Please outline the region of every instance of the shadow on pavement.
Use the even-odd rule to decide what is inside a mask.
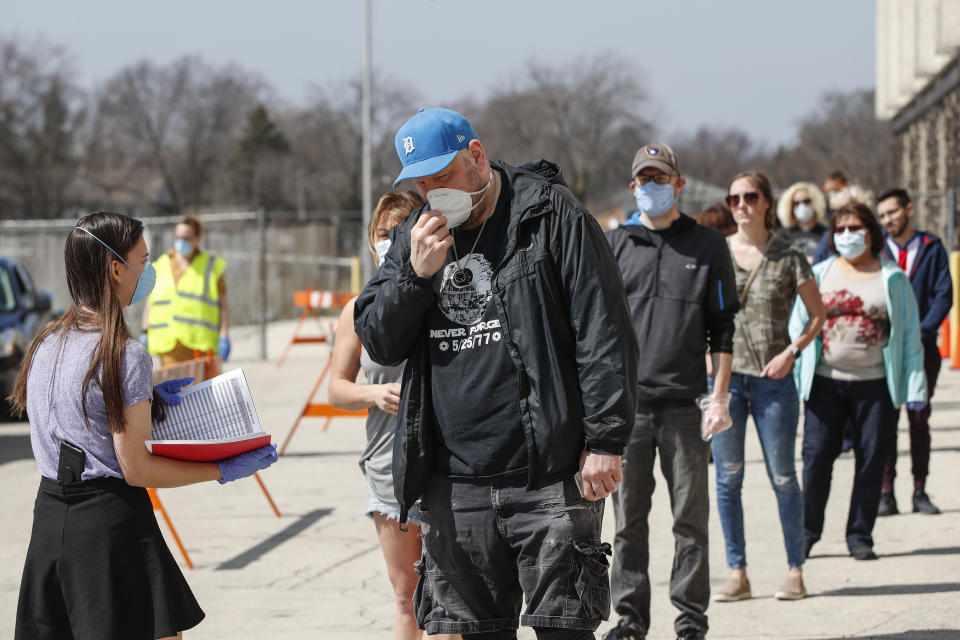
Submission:
[[[913,551],[896,553],[883,553],[879,554],[881,558],[886,557],[906,557],[918,555],[945,555],[960,554],[960,546],[954,546],[952,547],[945,547],[925,548],[917,549]]]
[[[287,452],[283,454],[282,458],[299,458],[322,457],[354,456],[358,457],[363,453],[360,451],[324,451],[320,452]]]
[[[0,465],[17,460],[34,458],[30,442],[30,438],[29,434],[4,434],[0,431]]]
[[[230,570],[241,569],[300,533],[320,519],[332,513],[332,508],[320,508],[304,515],[281,531],[237,556],[219,565],[215,570]]]
[[[918,630],[881,634],[871,633],[867,635],[847,635],[829,638],[818,638],[815,640],[909,640],[954,640],[960,637],[960,629],[933,629],[931,630]]]
[[[873,596],[896,595],[913,595],[952,592],[960,592],[960,583],[948,583],[908,584],[878,585],[874,586],[852,587],[823,591],[818,595],[825,596]],[[950,636],[954,639],[959,636]]]

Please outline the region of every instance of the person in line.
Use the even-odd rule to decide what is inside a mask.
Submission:
[[[841,451],[844,424],[851,423],[855,465],[854,482],[846,528],[846,542],[851,555],[858,560],[876,560],[872,532],[878,509],[884,467],[891,450],[899,407],[906,403],[908,409],[919,410],[928,402],[918,307],[909,279],[900,267],[880,256],[884,242],[880,226],[871,210],[861,203],[852,203],[839,208],[831,221],[831,250],[840,254],[814,266],[813,270],[826,310],[826,321],[820,335],[802,351],[795,373],[799,393],[805,402],[805,421],[803,443],[803,477],[805,554],[808,558],[813,545],[821,538],[834,461]],[[795,304],[790,321],[790,338],[797,341],[810,320],[804,304]]]
[[[827,206],[825,197],[817,186],[808,182],[797,182],[788,187],[781,195],[777,205],[777,216],[782,226],[778,233],[786,241],[801,250],[811,264],[821,239],[827,230],[824,224]]]
[[[737,232],[737,226],[730,208],[722,202],[716,202],[701,211],[689,215],[698,223],[719,232],[725,236],[729,236]]]
[[[229,336],[229,310],[227,302],[227,287],[224,274],[226,266],[224,259],[201,250],[202,224],[195,216],[186,216],[174,226],[175,239],[173,247],[153,263],[157,276],[156,287],[143,308],[143,331],[139,339],[152,353],[158,355],[164,366],[196,358],[194,351],[218,353],[223,363],[229,359],[231,344]]]
[[[539,639],[586,640],[609,613],[608,546],[600,541],[603,501],[621,481],[622,450],[633,425],[638,351],[619,273],[599,225],[563,185],[558,166],[545,161],[515,167],[491,159],[467,120],[454,110],[423,108],[399,129],[395,143],[403,168],[396,181],[410,179],[430,204],[391,230],[391,247],[355,304],[355,329],[372,361],[393,366],[405,360],[394,448],[394,485],[402,524],[419,498],[424,553],[414,602],[418,624],[430,634],[459,632],[466,639],[500,640],[516,638],[518,623],[533,627]]]
[[[728,200],[739,229],[728,241],[737,280],[739,308],[734,336],[732,374],[730,384],[732,428],[717,434],[711,441],[717,484],[717,507],[726,544],[726,560],[732,574],[714,597],[717,602],[731,602],[751,598],[751,585],[747,576],[746,543],[741,493],[745,471],[744,451],[748,416],[753,416],[768,477],[776,497],[789,569],[787,577],[774,596],[781,600],[798,600],[807,596],[802,574],[804,561],[803,532],[803,499],[795,468],[795,445],[799,414],[799,401],[791,372],[797,356],[819,333],[824,321],[824,306],[805,255],[774,232],[774,202],[769,181],[762,173],[747,172],[737,175],[730,183]],[[798,294],[810,318],[801,335],[794,342],[789,339],[787,322]]]
[[[422,636],[414,615],[413,597],[417,579],[413,566],[422,556],[419,515],[415,505],[410,511],[408,528],[395,527],[400,510],[394,494],[392,469],[395,417],[398,413],[403,365],[385,366],[373,362],[362,347],[353,325],[355,297],[344,306],[340,316],[334,344],[328,398],[331,405],[348,410],[369,410],[366,425],[366,445],[360,459],[360,467],[365,477],[368,497],[365,514],[372,518],[387,566],[387,571],[396,599],[394,637],[398,640],[419,640]],[[389,231],[427,201],[414,191],[395,191],[383,195],[375,208],[368,227],[368,242],[375,264],[379,266],[390,245]],[[357,377],[362,368],[367,383],[357,383]],[[459,636],[432,636],[454,640]]]
[[[953,286],[947,253],[940,239],[931,233],[915,230],[912,223],[915,208],[906,190],[897,188],[886,191],[879,196],[877,208],[879,218],[886,231],[886,240],[882,253],[888,259],[896,263],[908,274],[919,308],[924,367],[927,379],[928,398],[932,399],[942,362],[937,343],[937,332],[952,305]],[[929,403],[918,411],[907,409],[912,463],[913,487],[912,505],[914,513],[937,514],[941,511],[932,503],[926,491],[931,445],[929,422],[931,409]],[[878,516],[886,516],[899,513],[893,491],[897,457],[897,433],[895,429],[892,450],[885,467]]]
[[[605,640],[644,638],[650,629],[649,515],[654,487],[654,468],[657,452],[670,495],[675,543],[673,568],[670,579],[670,600],[680,611],[674,625],[679,639],[700,640],[708,630],[707,610],[710,595],[708,553],[708,446],[702,438],[701,415],[695,400],[708,389],[705,356],[709,348],[715,374],[710,412],[720,414],[728,420],[727,403],[737,297],[733,266],[724,236],[679,212],[676,199],[685,184],[675,152],[667,144],[653,143],[642,146],[635,155],[629,187],[635,194],[638,211],[622,226],[606,233],[623,277],[642,356],[638,371],[638,398],[636,422],[627,445],[623,484],[613,498],[616,525],[612,594],[619,623],[605,635]]]
[[[164,419],[163,402],[179,404],[178,390],[191,378],[163,382],[153,390],[151,355],[130,333],[123,317],[124,307],[144,300],[152,289],[154,275],[140,221],[113,213],[95,212],[82,217],[67,238],[65,248],[67,282],[72,304],[61,318],[47,325],[30,344],[9,400],[20,416],[25,409],[30,422],[32,448],[41,475],[29,545],[22,575],[15,630],[15,640],[44,640],[56,638],[95,638],[133,640],[181,637],[181,631],[195,626],[205,617],[164,541],[145,487],[172,487],[214,480],[224,483],[262,470],[278,459],[273,444],[215,463],[181,461],[151,455],[143,443],[151,438],[152,419]]]

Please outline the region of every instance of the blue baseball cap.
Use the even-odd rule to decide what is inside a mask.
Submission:
[[[466,148],[471,140],[477,139],[477,135],[467,120],[460,114],[452,110],[443,108],[423,108],[397,131],[395,141],[396,151],[403,165],[402,170],[394,183],[394,187],[404,179],[424,177],[438,172],[447,167],[461,149]]]

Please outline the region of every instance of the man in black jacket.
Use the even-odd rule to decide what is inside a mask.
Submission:
[[[890,189],[878,197],[877,213],[888,234],[882,252],[884,257],[898,264],[909,276],[919,308],[928,394],[928,402],[914,407],[912,402],[907,404],[914,489],[912,500],[913,511],[931,515],[941,513],[926,494],[926,480],[928,475],[931,444],[929,421],[931,410],[929,402],[934,392],[942,361],[937,344],[937,331],[952,307],[953,289],[947,253],[940,239],[932,234],[915,230],[912,224],[915,208],[906,189]],[[878,516],[888,516],[899,513],[893,491],[897,456],[895,431],[893,450],[885,467]]]
[[[636,401],[637,347],[618,269],[598,224],[562,185],[557,167],[546,162],[520,168],[489,160],[471,125],[458,113],[444,109],[423,109],[397,131],[396,148],[404,167],[397,181],[410,178],[429,203],[391,231],[391,248],[355,304],[355,330],[373,361],[394,365],[406,360],[394,452],[394,480],[402,524],[418,498],[425,552],[414,604],[419,625],[430,633],[454,633],[491,640],[516,637],[518,623],[534,627],[539,637],[568,640],[588,638],[609,612],[608,547],[599,541],[604,499],[621,481],[621,454],[633,424]],[[528,606],[520,618],[523,596]]]
[[[621,618],[605,639],[643,639],[650,627],[649,529],[648,520],[654,486],[654,461],[659,449],[661,468],[667,482],[674,518],[675,553],[669,596],[680,612],[674,628],[682,639],[703,639],[708,627],[706,612],[709,600],[708,533],[708,446],[701,437],[701,414],[694,400],[707,391],[706,351],[709,346],[714,377],[712,403],[704,412],[729,426],[728,394],[737,293],[732,261],[724,237],[679,212],[675,199],[684,185],[675,153],[665,144],[651,143],[639,149],[633,162],[631,186],[639,209],[623,226],[606,233],[621,270],[643,359],[639,367],[637,419],[625,452],[628,462],[619,492],[613,496],[617,526],[612,587],[614,607]]]

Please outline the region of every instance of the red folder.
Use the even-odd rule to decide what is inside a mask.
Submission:
[[[262,432],[231,438],[207,440],[150,440],[145,443],[148,449],[152,454],[181,460],[201,462],[208,462],[217,461],[267,445],[271,443],[271,435]]]

